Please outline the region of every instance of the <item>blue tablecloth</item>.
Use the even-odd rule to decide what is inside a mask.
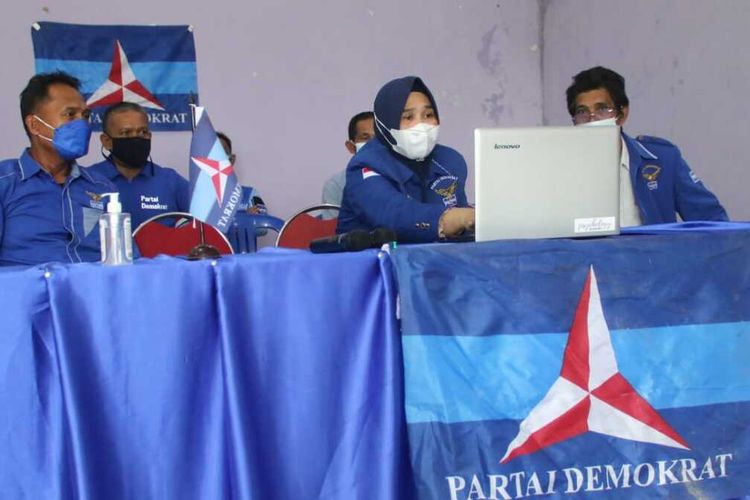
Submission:
[[[103,267],[97,264],[55,265],[39,268],[0,270],[0,495],[4,498],[159,498],[261,498],[266,499],[317,498],[398,499],[405,475],[401,360],[395,315],[395,294],[388,260],[374,251],[323,257],[295,251],[278,251],[220,259],[216,264],[168,258],[141,261],[130,267]]]
[[[163,257],[117,268],[86,264],[0,269],[0,498],[171,498],[354,499],[475,498],[505,480],[510,496],[536,491],[531,472],[548,479],[541,488],[562,494],[567,486],[583,494],[599,485],[595,468],[649,468],[678,459],[682,472],[690,460],[709,460],[714,476],[684,485],[634,485],[610,493],[621,496],[681,493],[696,486],[701,492],[747,493],[742,472],[749,448],[746,349],[750,341],[750,232],[733,231],[571,240],[523,241],[398,247],[391,257],[398,268],[402,320],[397,319],[396,288],[389,257],[374,251],[326,256],[282,249],[197,263]],[[522,420],[557,377],[572,315],[587,275],[594,270],[599,280],[604,311],[622,373],[693,448],[686,452],[587,433],[500,466],[499,461]],[[672,365],[667,355],[681,354],[691,362]],[[589,473],[590,484],[563,482]],[[406,366],[406,409],[404,405],[404,362]],[[716,341],[693,349],[708,337]],[[681,390],[686,380],[697,385]]]

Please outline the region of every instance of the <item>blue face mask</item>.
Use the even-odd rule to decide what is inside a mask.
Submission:
[[[40,135],[38,136],[53,143],[54,148],[63,159],[68,160],[74,160],[87,154],[92,130],[89,121],[84,119],[77,119],[66,123],[56,128],[53,127],[37,116],[33,115],[37,120],[53,130],[54,134],[52,139]]]

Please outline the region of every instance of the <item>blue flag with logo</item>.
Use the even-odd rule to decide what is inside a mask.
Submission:
[[[31,32],[37,73],[64,71],[81,80],[81,91],[92,110],[92,124],[96,130],[101,130],[101,120],[104,110],[111,105],[124,101],[140,104],[147,111],[151,129],[158,131],[183,131],[192,129],[189,104],[197,102],[197,77],[195,47],[192,28],[188,26],[127,26],[83,25],[43,22],[33,24]]]
[[[212,125],[208,115],[202,107],[195,107],[196,127],[191,141],[189,173],[191,192],[190,213],[199,219],[218,228],[225,233],[230,229],[235,214],[242,199],[242,188],[239,184],[236,173]]]
[[[418,499],[504,499],[548,495],[565,498],[730,498],[750,493],[750,304],[750,230],[651,236],[630,236],[582,241],[550,240],[400,247],[393,252],[400,290],[408,434]]]

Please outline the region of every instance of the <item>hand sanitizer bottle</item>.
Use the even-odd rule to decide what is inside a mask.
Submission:
[[[122,212],[122,207],[119,201],[119,193],[104,193],[102,196],[108,196],[107,212],[103,213],[99,219],[101,254],[101,262],[106,265],[115,265],[130,264],[133,260],[132,247],[131,218],[130,214]]]

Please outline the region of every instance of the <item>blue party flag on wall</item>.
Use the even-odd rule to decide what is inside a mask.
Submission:
[[[194,39],[191,26],[102,26],[39,22],[33,24],[31,32],[34,49],[36,73],[63,71],[81,80],[81,91],[92,110],[92,124],[96,130],[101,130],[101,116],[108,106],[124,101],[140,104],[147,112],[151,129],[157,131],[191,130],[191,122],[189,104],[197,101],[197,75]]]

